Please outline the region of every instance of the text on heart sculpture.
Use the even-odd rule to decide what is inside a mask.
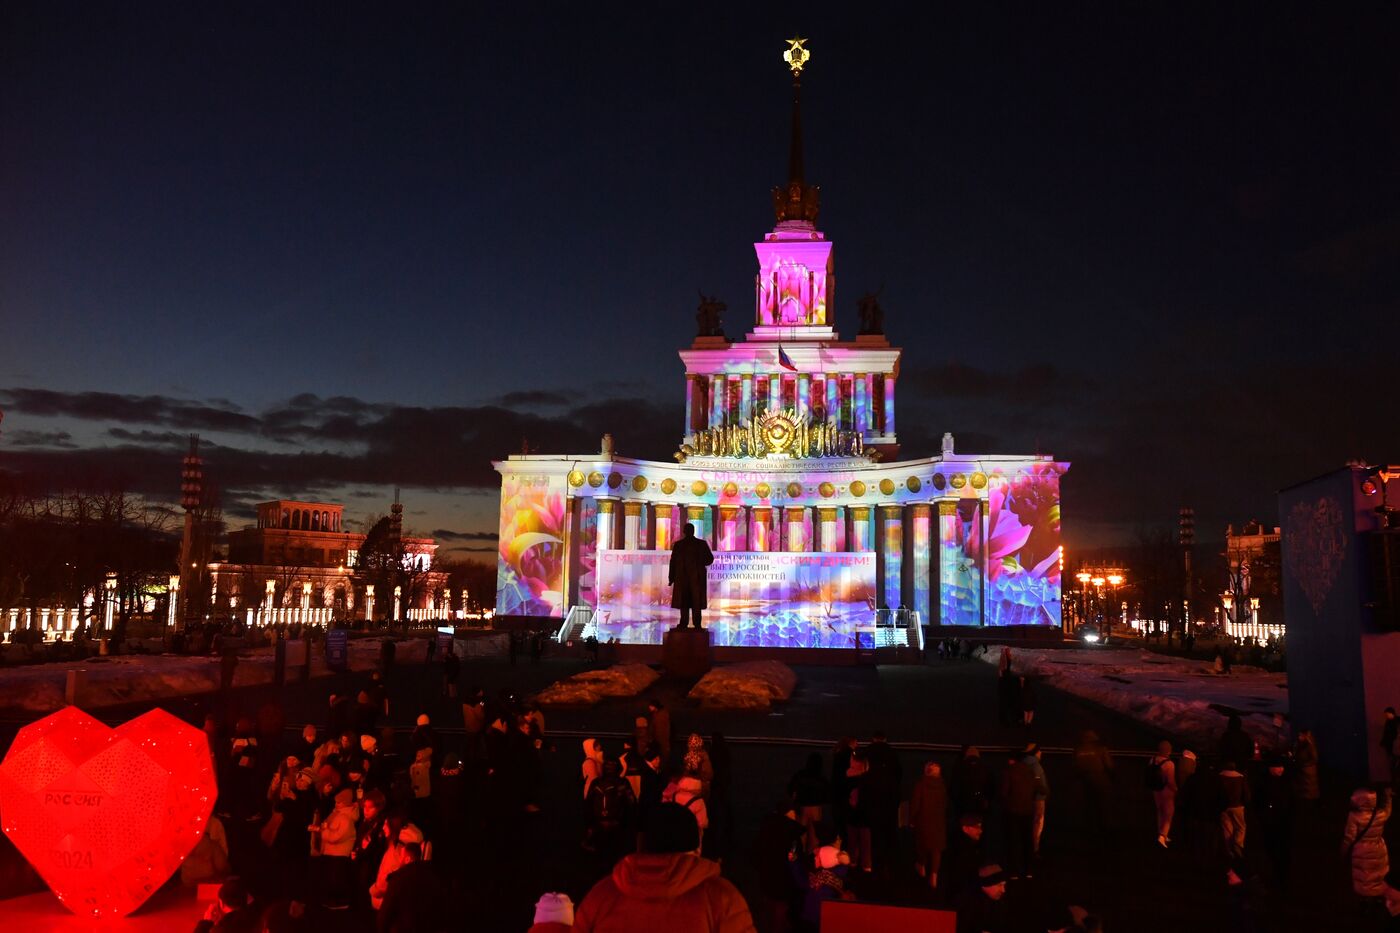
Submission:
[[[177,869],[204,833],[217,793],[206,734],[158,708],[113,728],[70,706],[21,729],[0,766],[0,816],[5,834],[40,874],[61,902],[76,914],[97,917],[123,916],[139,908]]]

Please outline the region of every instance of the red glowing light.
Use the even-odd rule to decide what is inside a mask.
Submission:
[[[204,733],[162,710],[155,709],[113,729],[71,706],[21,729],[0,766],[0,812],[3,816],[3,831],[32,864],[62,903],[77,914],[95,917],[125,916],[135,910],[173,874],[201,837],[214,804],[216,786]]]

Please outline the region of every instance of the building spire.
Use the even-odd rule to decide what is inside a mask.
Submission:
[[[780,223],[796,221],[814,225],[819,208],[819,187],[806,185],[805,179],[800,108],[801,74],[811,55],[805,45],[807,38],[795,37],[787,40],[789,46],[782,55],[791,72],[793,84],[793,97],[788,177],[786,188],[774,188],[772,194],[776,219]]]

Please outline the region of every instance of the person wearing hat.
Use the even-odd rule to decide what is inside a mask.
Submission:
[[[1036,791],[1035,775],[1027,761],[1031,756],[1016,756],[1012,755],[1002,776],[1001,791],[1007,840],[1006,849],[1010,877],[1014,880],[1030,875],[1030,865],[1033,849]]]
[[[805,891],[801,914],[803,924],[812,930],[820,929],[822,906],[828,900],[855,900],[854,895],[845,886],[851,862],[850,855],[840,849],[840,840],[831,824],[823,823],[816,831],[818,844],[814,851],[803,857],[807,863],[805,872],[798,877],[800,887]]]
[[[1010,929],[1010,918],[1005,899],[1007,877],[998,863],[983,865],[978,871],[976,886],[963,894],[956,908],[957,917],[956,926],[957,933],[1004,933]]]
[[[575,911],[574,905],[567,894],[552,892],[542,895],[536,905],[533,924],[526,933],[566,933],[573,928]]]
[[[345,786],[335,793],[334,808],[326,820],[309,828],[320,847],[318,871],[322,904],[331,909],[345,909],[349,906],[353,877],[352,853],[355,847],[358,812],[354,789]]]
[[[937,888],[942,855],[946,846],[947,816],[947,790],[942,777],[941,767],[937,762],[927,761],[924,766],[922,778],[915,784],[910,800],[909,820],[914,836],[917,872],[928,881],[930,888]]]
[[[963,893],[974,887],[978,871],[987,858],[983,841],[983,818],[980,813],[970,812],[962,815],[958,822],[958,830],[954,835],[941,864],[939,876],[939,888],[948,903],[956,903]]]
[[[195,933],[253,933],[259,926],[259,916],[253,905],[252,897],[247,886],[239,879],[233,878],[220,885],[216,902],[210,905],[204,917],[195,927]]]
[[[633,933],[640,930],[663,930],[667,933],[752,933],[755,928],[744,897],[732,883],[720,876],[718,863],[699,857],[700,833],[693,813],[678,804],[661,804],[650,814],[639,851],[620,860],[609,875],[595,884],[576,910],[574,928],[579,933]]]
[[[392,819],[385,827],[388,844],[379,863],[375,880],[369,891],[371,905],[376,911],[380,910],[387,891],[389,877],[407,863],[407,845],[414,842],[419,848],[420,857],[424,851],[425,839],[423,832],[414,824],[401,822],[397,819]]]

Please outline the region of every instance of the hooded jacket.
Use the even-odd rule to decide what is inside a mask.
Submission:
[[[337,804],[324,824],[320,838],[322,855],[349,858],[354,850],[357,835],[356,830],[356,823],[358,819],[358,806],[353,802],[347,805]]]
[[[1368,789],[1358,789],[1353,793],[1343,838],[1343,851],[1350,857],[1353,891],[1361,897],[1378,897],[1386,892],[1386,877],[1389,870],[1388,853],[1384,835],[1386,824],[1391,813],[1391,800],[1389,791],[1384,792],[1382,801],[1378,803],[1376,791]]]
[[[610,876],[596,883],[575,912],[574,933],[632,933],[639,930],[664,930],[668,933],[752,933],[755,929],[746,901],[732,883],[721,877],[718,864],[690,853],[652,854],[639,853],[627,856],[616,865]]]

